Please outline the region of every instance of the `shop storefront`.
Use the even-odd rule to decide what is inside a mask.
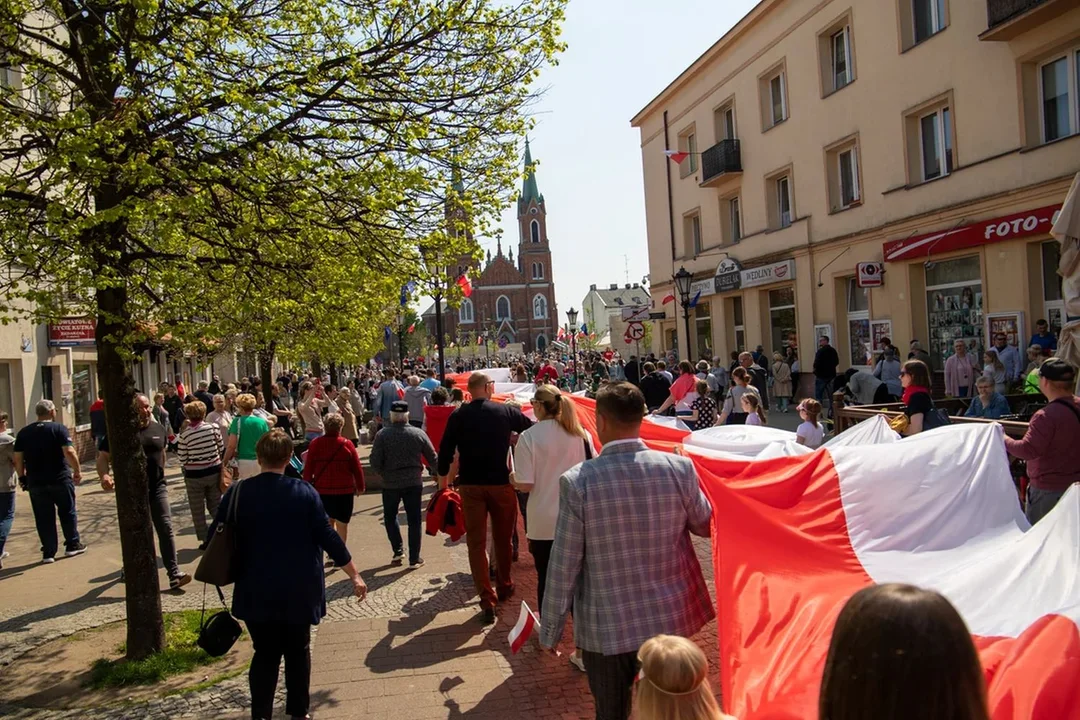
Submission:
[[[789,286],[768,291],[770,322],[770,333],[771,345],[766,348],[770,355],[774,351],[782,351],[792,345],[796,334],[795,291],[794,286]]]
[[[1051,205],[938,232],[887,242],[883,248],[886,263],[907,262],[914,315],[911,319],[916,338],[928,338],[923,344],[930,356],[933,370],[941,372],[957,341],[965,342],[969,353],[980,363],[991,333],[1003,332],[1022,355],[1033,321],[1032,315],[1062,322],[1060,279],[1056,275],[1058,244],[1049,238],[1049,231],[1060,205]]]

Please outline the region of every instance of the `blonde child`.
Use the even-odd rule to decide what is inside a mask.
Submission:
[[[984,354],[984,362],[983,375],[994,382],[996,392],[1003,395],[1006,393],[1006,378],[1005,367],[1001,362],[995,349],[989,349]]]
[[[821,411],[821,403],[814,399],[805,399],[799,405],[797,409],[804,422],[797,427],[797,442],[813,449],[819,448],[823,444],[824,430],[818,421]]]
[[[635,720],[734,720],[721,712],[708,678],[709,669],[705,654],[695,643],[683,637],[659,635],[645,642],[637,653],[641,671],[636,687]]]
[[[762,406],[760,397],[752,393],[743,394],[741,401],[743,412],[747,413],[746,425],[751,425],[762,426],[766,424],[767,420],[766,412]]]

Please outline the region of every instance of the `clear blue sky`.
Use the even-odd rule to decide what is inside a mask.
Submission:
[[[590,284],[639,282],[648,271],[639,131],[630,127],[631,118],[755,5],[757,0],[570,0],[563,35],[569,47],[560,57],[560,64],[543,72],[539,84],[547,92],[535,107],[537,125],[530,138],[534,160],[538,160],[537,181],[546,201],[560,324],[565,323],[565,311],[572,306],[579,311]],[[510,209],[503,218],[503,249],[517,247],[518,233],[515,209]],[[480,238],[482,247],[495,251],[495,239]]]

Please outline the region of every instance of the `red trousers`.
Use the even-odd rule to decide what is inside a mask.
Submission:
[[[457,489],[462,499],[466,529],[466,538],[471,572],[482,608],[494,608],[498,600],[505,600],[512,595],[514,587],[511,577],[512,551],[512,534],[517,522],[518,504],[516,494],[510,484],[493,486],[471,485],[459,485]],[[497,594],[492,587],[489,577],[489,565],[487,555],[487,518],[489,514],[491,518],[495,557]]]

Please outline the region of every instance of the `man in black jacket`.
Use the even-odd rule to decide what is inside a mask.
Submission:
[[[627,381],[635,385],[639,385],[641,377],[639,361],[636,356],[630,356],[629,360],[624,367],[625,376]]]
[[[837,351],[830,344],[830,337],[822,336],[819,341],[819,348],[816,353],[813,364],[813,370],[815,377],[815,396],[823,406],[827,406],[834,382],[837,376],[837,368],[839,364],[839,357]]]
[[[644,375],[640,382],[640,388],[645,398],[647,407],[650,412],[660,407],[668,397],[670,393],[671,382],[657,371],[655,365],[650,362],[646,362],[643,367]]]
[[[507,601],[515,591],[511,576],[513,532],[517,522],[518,506],[517,496],[509,481],[508,457],[512,433],[523,433],[533,424],[519,409],[490,401],[495,383],[483,372],[475,372],[469,377],[468,390],[473,400],[450,415],[438,452],[439,488],[447,487],[451,463],[457,452],[459,465],[456,483],[462,500],[470,567],[486,624],[494,623],[496,601]],[[497,593],[491,586],[487,553],[487,522],[490,514],[495,554]]]

